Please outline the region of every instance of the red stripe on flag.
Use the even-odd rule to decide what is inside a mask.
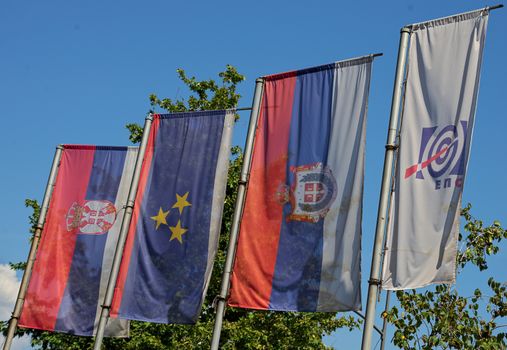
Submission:
[[[110,313],[110,317],[117,318],[121,304],[125,285],[128,274],[133,247],[136,235],[136,231],[138,220],[140,216],[140,210],[144,195],[144,192],[149,175],[151,167],[156,137],[160,121],[159,115],[154,115],[154,119],[150,129],[150,133],[144,157],[144,162],[141,169],[141,173],[139,181],[138,190],[136,196],[134,209],[125,245],[121,264],[119,274],[117,279]]]
[[[421,163],[421,170],[424,169],[435,160],[438,158],[450,148],[456,141],[453,141],[453,143],[447,147],[445,147],[427,160]],[[405,179],[409,177],[418,171],[419,164],[414,164],[406,169],[405,174]]]
[[[294,91],[297,77],[293,74],[285,76],[281,79],[267,79],[265,87],[258,129],[254,149],[249,185],[241,227],[235,263],[231,279],[231,293],[228,303],[232,306],[260,309],[268,309],[272,286],[272,281],[277,257],[280,229],[283,217],[283,205],[279,200],[278,193],[281,185],[286,184],[286,171],[288,155],[289,132],[292,112]]]
[[[58,313],[67,282],[74,252],[77,234],[75,229],[68,232],[66,218],[69,210],[74,203],[80,205],[84,203],[86,195],[94,158],[94,147],[80,150],[66,148],[63,153],[61,162],[46,221],[39,246],[19,325],[23,327],[47,330],[53,330],[57,319]]]

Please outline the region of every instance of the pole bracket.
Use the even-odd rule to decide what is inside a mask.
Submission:
[[[381,281],[380,279],[370,278],[368,281],[369,284],[372,285],[377,285],[377,286],[381,285]]]
[[[385,146],[386,150],[397,150],[399,147],[399,145],[387,144]]]
[[[400,33],[407,33],[411,34],[413,30],[413,25],[408,25],[401,28]]]
[[[37,224],[32,226],[32,228],[34,231],[38,229],[43,230],[44,225],[42,224],[37,223]]]
[[[214,299],[212,303],[212,306],[215,311],[216,311],[218,303],[219,302],[223,301],[224,302],[226,301],[226,297],[219,295],[217,295]]]
[[[133,209],[135,205],[135,201],[133,200],[128,200],[126,204],[123,207],[123,209]]]

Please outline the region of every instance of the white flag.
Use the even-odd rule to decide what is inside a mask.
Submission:
[[[394,205],[383,268],[382,288],[392,290],[418,288],[434,283],[455,283],[457,245],[462,192],[469,153],[479,86],[480,69],[488,19],[488,10],[479,10],[412,26],[408,58],[406,91],[395,184]]]

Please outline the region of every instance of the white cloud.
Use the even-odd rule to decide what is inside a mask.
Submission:
[[[17,278],[16,274],[7,264],[0,264],[0,320],[7,320],[10,318],[18,292],[20,282]],[[29,336],[20,338],[14,338],[11,350],[24,350],[31,349]],[[0,344],[4,344],[4,337],[0,334]]]
[[[30,338],[26,336],[21,337],[23,338],[17,338],[19,337],[14,338],[13,342],[12,343],[11,350],[29,350],[33,349],[30,344]],[[4,338],[1,334],[0,337],[0,344],[2,344],[3,346]]]
[[[7,265],[0,265],[0,320],[6,320],[10,317],[16,298],[20,283],[17,278],[15,272]]]

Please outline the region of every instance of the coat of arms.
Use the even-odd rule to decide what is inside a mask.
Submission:
[[[75,202],[72,205],[69,209],[66,216],[66,225],[68,231],[78,230],[78,233],[89,234],[103,234],[109,231],[115,222],[116,216],[116,209],[111,201],[103,200],[92,200],[90,201],[86,201],[82,206]]]
[[[331,171],[327,166],[323,166],[321,162],[312,164],[295,167],[290,169],[294,174],[295,180],[291,188],[286,185],[281,185],[277,194],[278,199],[281,204],[290,203],[292,209],[291,213],[287,216],[287,220],[302,221],[315,223],[325,217],[336,197],[337,189],[337,185]]]

